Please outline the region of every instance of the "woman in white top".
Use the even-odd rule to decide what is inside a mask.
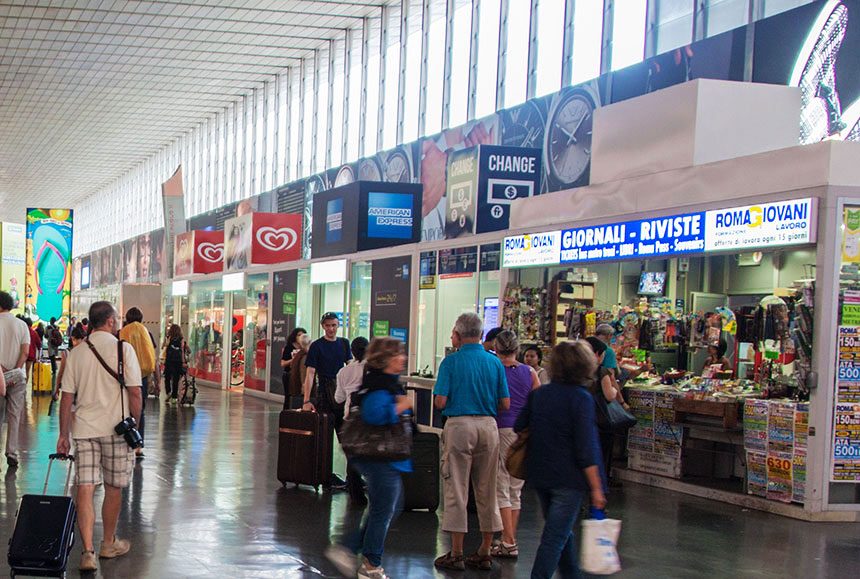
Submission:
[[[367,339],[363,337],[356,337],[351,344],[351,350],[353,358],[349,363],[338,372],[336,380],[335,402],[339,404],[345,404],[344,417],[348,416],[350,404],[349,399],[352,393],[359,389],[362,383],[364,374],[364,358],[369,343]]]

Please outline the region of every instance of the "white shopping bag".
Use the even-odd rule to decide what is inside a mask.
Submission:
[[[582,570],[590,574],[601,575],[608,575],[621,571],[621,566],[616,547],[621,528],[621,521],[612,519],[584,519],[582,523],[582,538],[580,554],[580,566]]]

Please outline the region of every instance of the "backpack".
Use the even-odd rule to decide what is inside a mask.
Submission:
[[[178,338],[171,340],[167,347],[165,361],[171,364],[182,365],[184,361],[183,352],[183,340]]]
[[[62,335],[59,330],[56,326],[49,326],[48,337],[49,345],[55,348],[58,348],[63,345],[63,339]]]

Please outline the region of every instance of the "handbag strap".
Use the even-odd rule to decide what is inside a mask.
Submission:
[[[94,346],[87,337],[84,341],[88,346],[90,350],[95,356],[98,361],[102,366],[120,385],[121,413],[122,413],[121,420],[125,419],[123,391],[125,385],[124,372],[123,341],[118,339],[117,344],[118,368],[115,372],[105,361]]]

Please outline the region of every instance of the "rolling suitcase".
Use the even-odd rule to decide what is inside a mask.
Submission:
[[[423,510],[436,511],[439,505],[440,489],[440,453],[439,436],[434,433],[419,432],[414,435],[412,452],[413,472],[403,474],[404,490],[404,510]]]
[[[311,485],[318,490],[320,485],[327,485],[332,478],[333,420],[331,414],[297,410],[282,410],[279,419],[279,448],[277,474],[279,481],[285,485],[289,483]]]
[[[41,395],[43,394],[47,395],[52,393],[52,373],[50,363],[42,362],[36,362],[33,367],[33,374],[32,378],[33,388],[33,393]]]
[[[12,576],[19,575],[46,577],[65,577],[67,563],[74,541],[76,518],[76,511],[74,501],[68,494],[72,469],[73,457],[53,454],[49,458],[49,466],[42,495],[29,494],[22,497],[18,509],[9,545],[8,560]],[[69,466],[64,493],[62,496],[46,495],[52,465],[55,459],[69,460]]]

